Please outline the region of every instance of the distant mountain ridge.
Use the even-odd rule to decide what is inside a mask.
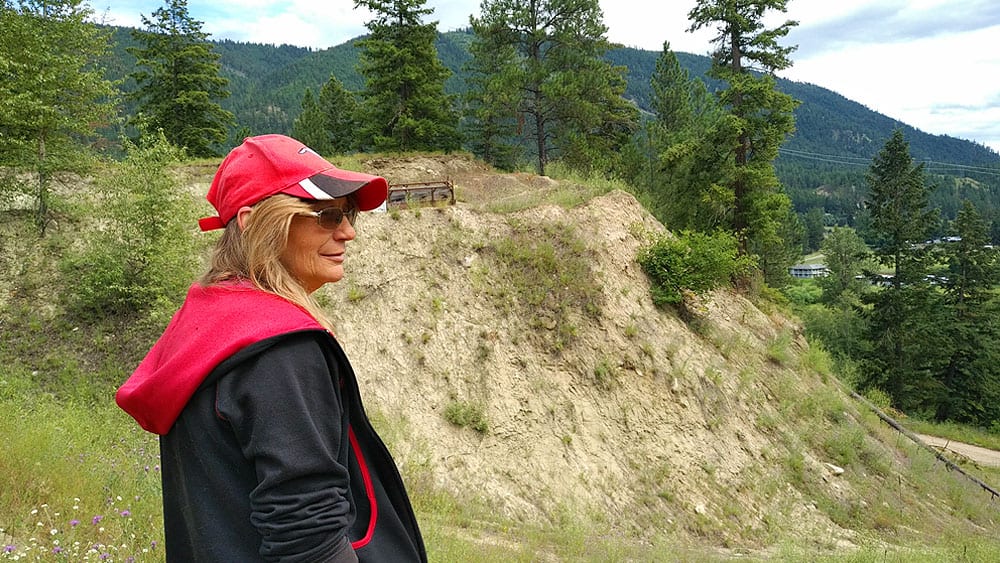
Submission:
[[[307,87],[316,93],[332,73],[350,90],[359,92],[365,84],[356,69],[358,53],[353,40],[321,51],[285,45],[278,46],[220,40],[213,42],[221,58],[223,73],[230,81],[231,97],[223,102],[224,107],[235,113],[240,124],[249,127],[252,132],[289,132],[295,116],[299,113],[302,96]],[[786,144],[787,148],[799,151],[871,159],[896,127],[904,129],[914,159],[941,161],[970,166],[1000,165],[1000,155],[984,145],[944,135],[932,135],[874,111],[835,92],[815,85],[779,79],[779,88],[802,102],[796,112],[797,131]],[[607,53],[608,61],[629,68],[626,95],[642,109],[649,112],[652,93],[649,82],[660,52],[617,46]],[[439,34],[437,45],[440,59],[454,73],[447,85],[449,93],[460,93],[465,90],[463,65],[469,60],[468,45],[472,38],[470,30],[460,30]],[[712,88],[713,82],[704,76],[711,63],[709,57],[677,52],[679,61],[693,77],[702,78]],[[123,48],[133,44],[128,28],[114,28],[114,39],[118,44],[116,55],[120,60],[119,71],[131,72],[134,62]]]
[[[916,162],[941,163],[927,165],[928,180],[939,188],[931,195],[931,205],[941,209],[946,219],[953,219],[965,198],[970,201],[990,220],[1000,226],[1000,154],[981,144],[944,135],[932,135],[874,111],[835,92],[810,84],[778,79],[779,88],[801,102],[795,112],[796,130],[784,144],[775,169],[796,210],[801,213],[819,207],[826,213],[828,223],[853,225],[866,193],[864,176],[872,159],[897,127],[903,130]],[[231,96],[220,103],[234,113],[242,133],[290,133],[307,87],[316,94],[332,73],[352,92],[364,89],[364,80],[357,70],[359,52],[354,39],[322,51],[287,45],[278,46],[221,40],[212,42],[220,57],[223,75],[228,78]],[[628,68],[626,96],[647,113],[651,113],[651,78],[660,52],[616,46],[605,55],[611,63]],[[470,59],[468,47],[474,36],[469,29],[439,34],[436,45],[441,62],[453,72],[446,85],[447,92],[458,95],[466,90],[465,65]],[[134,70],[135,61],[126,48],[134,43],[129,28],[112,28],[114,52],[108,64],[108,77],[124,79],[124,91],[136,87],[125,78]],[[704,76],[711,64],[710,57],[676,52],[678,60],[691,76],[703,79],[711,91],[723,85]],[[136,108],[126,105],[125,111],[131,115]]]

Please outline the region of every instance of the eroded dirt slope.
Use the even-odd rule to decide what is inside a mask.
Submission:
[[[408,162],[373,162],[371,168],[397,183],[449,178],[457,183],[460,202],[450,207],[365,215],[349,252],[346,281],[325,291],[340,337],[356,365],[368,405],[390,421],[405,420],[391,440],[401,462],[427,469],[436,483],[450,490],[481,496],[501,511],[515,517],[557,520],[563,511],[605,518],[610,528],[688,532],[697,519],[738,520],[736,528],[780,525],[834,546],[853,540],[853,531],[840,529],[780,479],[780,433],[758,421],[776,419],[773,386],[816,386],[766,359],[769,345],[784,337],[794,354],[804,346],[797,327],[781,316],[769,316],[738,295],[721,291],[703,302],[704,334],[696,334],[673,314],[657,309],[650,300],[648,282],[634,259],[646,233],[664,230],[627,192],[615,191],[572,209],[546,205],[507,215],[488,214],[478,203],[545,188],[554,181],[529,175],[491,173],[478,165],[437,157]],[[571,224],[587,248],[593,280],[600,287],[601,303],[598,317],[577,316],[575,341],[559,354],[538,346],[524,317],[502,313],[485,289],[495,264],[487,254],[488,242],[508,236],[518,222]],[[482,405],[490,428],[485,434],[453,425],[443,413],[455,401]],[[806,470],[826,474],[826,461],[804,451]],[[849,482],[829,477],[836,495],[851,495]],[[597,381],[597,371],[611,372],[611,381]]]

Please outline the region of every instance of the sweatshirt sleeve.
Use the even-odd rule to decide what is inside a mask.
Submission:
[[[266,561],[357,561],[346,537],[353,516],[350,507],[347,461],[347,417],[344,411],[334,365],[326,359],[318,339],[326,336],[313,332],[288,336],[240,367],[235,377],[224,377],[218,382],[216,404],[219,416],[229,423],[246,459],[253,464],[258,484],[250,496],[251,511],[250,520],[261,536],[260,554]]]

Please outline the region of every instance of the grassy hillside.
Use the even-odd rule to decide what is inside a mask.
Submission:
[[[497,173],[468,157],[411,155],[402,157],[359,156],[339,165],[385,175],[392,182],[452,178],[460,201],[450,207],[406,209],[362,216],[358,239],[349,246],[348,278],[320,295],[359,374],[365,404],[403,469],[434,561],[662,561],[744,559],[896,561],[980,561],[1000,558],[998,502],[895,433],[847,396],[825,353],[804,340],[797,320],[775,302],[721,290],[700,302],[690,323],[654,306],[634,256],[662,227],[620,186],[553,173],[552,178]],[[131,315],[82,315],[67,308],[84,272],[59,266],[109,224],[97,195],[79,181],[65,187],[74,197],[44,240],[33,234],[29,215],[13,209],[0,211],[0,472],[0,545],[12,546],[0,558],[62,558],[155,561],[162,559],[156,438],[142,432],[111,404],[111,394],[155,340],[178,296]],[[194,226],[214,163],[176,166],[173,177],[198,200],[177,221]],[[970,467],[978,476],[996,481],[999,473]],[[190,230],[202,249],[212,238]]]

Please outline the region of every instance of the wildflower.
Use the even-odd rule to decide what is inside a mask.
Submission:
[[[69,523],[71,527],[76,527],[81,522],[77,519],[72,519]]]
[[[58,529],[53,528],[53,529],[50,530],[50,535],[54,535],[58,534]]]
[[[125,563],[133,563],[135,562],[135,558],[132,556],[130,556],[125,559]]]
[[[109,553],[105,552],[99,556],[100,561],[101,560],[106,560],[110,558],[111,557]]]
[[[64,549],[60,546],[57,545],[53,547],[52,552],[52,553],[57,554],[61,553],[63,550]]]
[[[7,546],[6,544],[3,550],[4,553],[9,553],[13,552],[16,548],[16,547],[17,546],[8,544]]]
[[[99,523],[103,518],[103,516],[99,515],[95,515],[92,519],[92,524],[95,525]]]
[[[125,517],[129,517],[131,514],[129,510],[127,509],[120,511],[120,516]]]

